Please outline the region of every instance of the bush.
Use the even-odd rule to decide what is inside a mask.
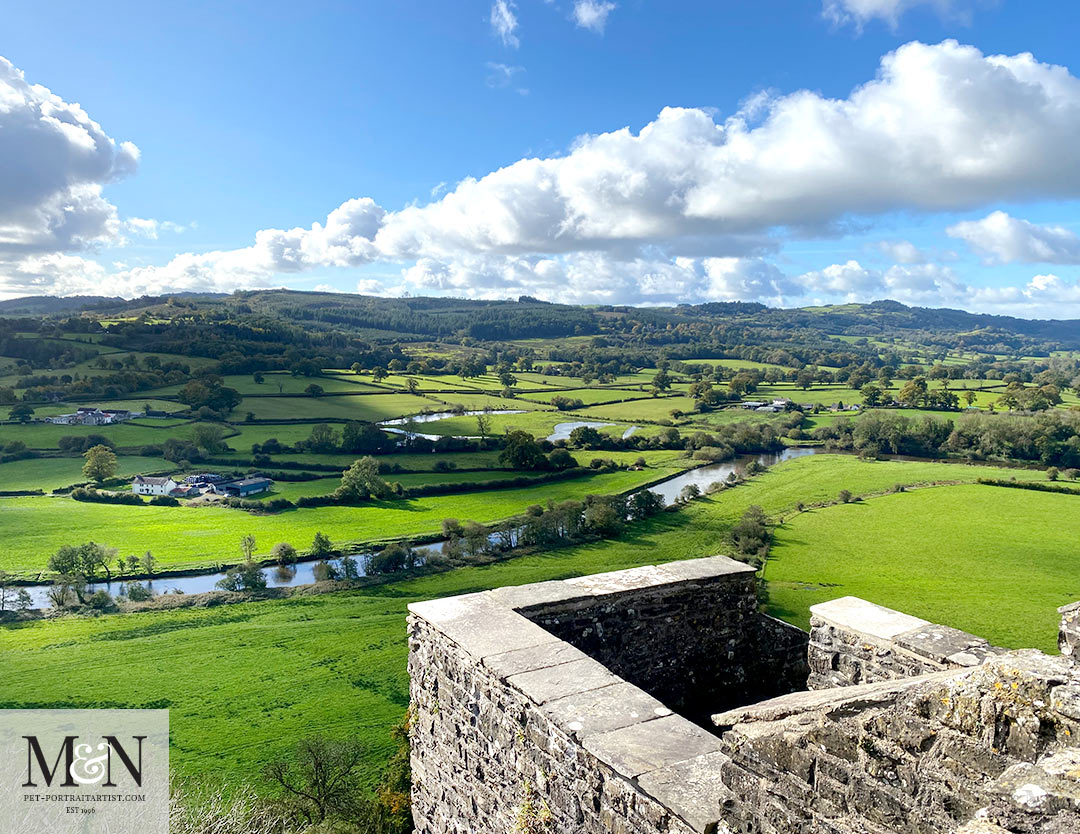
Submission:
[[[1060,473],[1059,468],[1052,466],[1046,470],[1046,476],[1048,480],[1053,481],[1058,480]]]
[[[253,560],[249,559],[242,564],[228,570],[224,578],[217,583],[217,587],[229,591],[254,591],[266,589],[267,581],[260,567]]]
[[[434,464],[434,471],[439,472],[448,472],[457,468],[457,464],[454,461],[440,460]]]
[[[700,487],[697,484],[691,483],[683,487],[679,494],[679,502],[686,503],[695,499],[701,495]]]
[[[180,502],[174,497],[166,495],[158,495],[160,496],[155,496],[150,499],[149,504],[153,506],[179,506]]]
[[[740,520],[729,532],[729,540],[738,555],[746,557],[750,560],[761,562],[767,556],[771,543],[771,533],[768,526],[768,520],[760,506],[752,504],[744,513]]]
[[[1072,468],[1064,470],[1063,475],[1064,477],[1070,480],[1077,480],[1080,476],[1080,469]]]
[[[115,607],[115,602],[109,593],[104,590],[98,590],[88,598],[87,603],[92,609],[102,611],[109,610]]]
[[[132,582],[125,586],[125,592],[129,601],[134,602],[141,602],[151,600],[154,596],[153,592],[148,588],[140,583],[136,582]]]
[[[281,565],[287,565],[296,561],[297,557],[297,551],[292,545],[286,542],[280,542],[271,549],[270,556]]]
[[[390,573],[414,567],[417,563],[417,554],[407,543],[395,542],[376,552],[365,554],[364,561],[364,569],[367,576]]]
[[[853,494],[849,490],[845,489],[841,490],[838,496],[838,501],[845,504],[850,503],[853,499]]]
[[[312,545],[309,551],[310,555],[317,557],[324,557],[332,553],[332,544],[329,538],[321,532],[316,532]]]
[[[138,495],[131,493],[103,493],[94,489],[78,487],[72,490],[71,496],[74,500],[88,502],[133,505],[145,505],[144,500]]]
[[[729,446],[705,446],[694,451],[692,456],[694,460],[713,462],[718,462],[730,459],[734,454],[734,450]]]

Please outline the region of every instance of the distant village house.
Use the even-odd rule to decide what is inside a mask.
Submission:
[[[131,487],[134,494],[155,496],[162,495],[170,495],[180,485],[171,477],[158,477],[137,475],[133,480]]]

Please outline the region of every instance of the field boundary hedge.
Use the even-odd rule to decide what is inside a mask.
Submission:
[[[1080,487],[1071,487],[1067,485],[1036,481],[1015,481],[1000,479],[978,478],[978,484],[1000,487],[1031,490],[1061,494],[1080,495]]]

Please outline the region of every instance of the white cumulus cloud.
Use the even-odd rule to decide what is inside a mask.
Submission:
[[[1065,227],[1048,225],[1038,225],[1022,219],[1015,218],[1002,211],[994,211],[985,218],[975,221],[963,221],[948,227],[946,231],[949,236],[963,240],[990,263],[1012,263],[1017,262],[1067,264],[1080,264],[1080,237]]]
[[[615,10],[616,6],[615,2],[608,2],[604,0],[576,0],[573,9],[573,18],[578,27],[588,29],[598,33],[603,33],[610,13]]]
[[[42,86],[28,83],[22,72],[0,56],[0,257],[21,253],[75,250],[97,242],[115,239],[121,231],[116,208],[102,196],[102,186],[135,172],[139,156],[138,148],[129,142],[117,143],[77,103],[69,103]]]

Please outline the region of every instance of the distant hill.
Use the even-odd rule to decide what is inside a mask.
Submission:
[[[127,303],[120,297],[87,296],[56,297],[52,296],[31,296],[0,301],[0,316],[44,316],[78,311],[89,306]]]
[[[1041,355],[1052,349],[1080,349],[1080,320],[1035,320],[941,308],[912,307],[893,301],[783,309],[745,301],[659,307],[557,304],[525,296],[515,300],[478,300],[438,297],[385,298],[353,294],[270,289],[230,293],[179,293],[130,299],[90,296],[65,298],[32,297],[0,302],[0,316],[60,317],[81,312],[89,315],[164,318],[205,314],[212,321],[273,321],[309,331],[345,333],[379,343],[428,340],[455,341],[465,338],[488,341],[599,335],[653,346],[687,344],[708,338],[716,342],[761,344],[789,340],[798,332],[803,340],[830,337],[896,337],[930,346],[940,343],[993,353],[1025,351]]]

